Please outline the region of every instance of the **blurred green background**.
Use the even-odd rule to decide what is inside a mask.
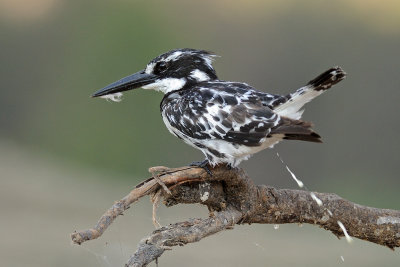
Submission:
[[[322,145],[298,142],[285,142],[268,151],[263,151],[241,165],[256,182],[281,187],[297,187],[276,156],[277,151],[293,171],[311,190],[335,193],[361,204],[384,208],[400,209],[399,155],[400,49],[400,2],[396,0],[301,1],[225,0],[203,1],[85,0],[77,1],[55,0],[0,0],[0,70],[1,86],[0,109],[0,235],[0,266],[121,266],[133,252],[139,240],[153,230],[149,201],[142,201],[114,224],[101,239],[79,246],[70,246],[69,233],[93,225],[105,209],[128,192],[135,184],[148,176],[147,167],[159,165],[175,167],[202,159],[202,155],[168,133],[159,114],[160,93],[138,90],[125,93],[122,103],[112,103],[89,97],[91,93],[120,78],[144,68],[149,60],[171,49],[187,47],[210,50],[222,56],[214,64],[221,79],[246,82],[263,91],[284,94],[291,92],[330,67],[340,65],[349,74],[347,79],[308,105],[303,118],[315,122],[315,128],[325,141]],[[400,253],[358,240],[352,246],[315,227],[282,225],[277,231],[268,225],[245,226],[166,253],[159,261],[162,266],[222,266],[290,266],[400,266]],[[167,224],[190,217],[208,216],[204,208],[176,207],[171,209],[161,208],[159,214],[161,223]]]

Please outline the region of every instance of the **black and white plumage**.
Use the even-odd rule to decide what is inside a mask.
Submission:
[[[150,61],[145,70],[136,73],[120,80],[98,91],[93,95],[115,99],[119,99],[121,92],[139,87],[160,91],[165,94],[160,106],[162,117],[165,124],[170,132],[190,145],[202,151],[210,164],[214,165],[222,163],[235,167],[242,161],[248,159],[252,154],[273,146],[283,139],[316,142],[321,142],[320,136],[311,129],[311,123],[300,120],[305,104],[332,86],[345,78],[345,72],[339,67],[332,68],[323,73],[293,93],[285,96],[270,94],[259,91],[244,83],[223,81],[218,79],[212,64],[215,55],[205,51],[190,49],[176,49],[161,55]]]

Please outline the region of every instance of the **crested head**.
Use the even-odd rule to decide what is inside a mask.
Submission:
[[[107,86],[93,94],[93,97],[102,97],[110,99],[114,101],[119,100],[122,94],[121,92],[137,88],[150,89],[163,92],[164,94],[185,88],[200,82],[216,80],[217,76],[212,64],[213,60],[217,55],[204,50],[198,50],[185,48],[172,50],[157,57],[150,61],[144,70],[135,73],[119,80]]]
[[[154,83],[149,84],[142,87],[144,89],[152,89],[166,93],[177,90],[179,90],[188,85],[211,80],[217,80],[217,75],[212,65],[214,58],[218,56],[208,51],[185,48],[186,49],[178,49],[172,50],[157,57],[150,61],[146,66],[145,73],[158,76]]]

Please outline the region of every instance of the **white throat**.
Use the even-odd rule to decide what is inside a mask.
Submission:
[[[143,86],[141,87],[144,89],[152,89],[158,91],[160,91],[166,94],[172,91],[178,90],[183,88],[186,83],[187,82],[185,78],[179,78],[181,79],[175,78],[165,78],[163,79],[158,79],[153,83]]]

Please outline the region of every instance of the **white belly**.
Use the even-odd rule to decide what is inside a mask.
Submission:
[[[214,165],[221,163],[226,163],[234,167],[240,164],[241,161],[249,159],[251,155],[261,151],[262,150],[272,147],[283,139],[279,136],[275,136],[267,139],[259,146],[253,147],[243,145],[233,144],[229,142],[223,140],[217,139],[205,139],[197,142],[207,147],[217,151],[224,154],[226,156],[221,158],[215,156],[210,163]],[[207,149],[201,149],[206,156]]]

